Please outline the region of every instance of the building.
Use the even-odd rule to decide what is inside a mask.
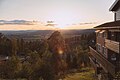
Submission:
[[[96,34],[96,43],[95,47],[90,47],[90,61],[95,70],[95,74],[99,79],[100,80],[120,80],[120,0],[116,0],[112,6],[111,5],[110,12],[111,10],[114,14],[114,19],[116,19],[112,22],[105,23],[95,27],[96,31],[95,30]]]

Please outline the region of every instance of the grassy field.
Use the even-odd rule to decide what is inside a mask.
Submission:
[[[94,70],[89,68],[84,68],[79,71],[76,71],[69,74],[65,77],[66,78],[62,80],[96,80],[98,79],[95,79],[94,72]]]

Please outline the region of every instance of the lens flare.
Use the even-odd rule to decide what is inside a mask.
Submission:
[[[58,48],[58,52],[59,54],[63,54],[64,51],[60,48]]]

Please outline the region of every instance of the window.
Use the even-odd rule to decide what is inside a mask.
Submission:
[[[107,55],[107,49],[108,48],[104,47],[104,54]]]
[[[100,52],[101,52],[102,49],[100,44],[97,44],[97,51]]]
[[[106,40],[107,36],[107,33],[105,32],[104,31],[103,36]]]
[[[116,55],[114,54],[112,54],[111,59],[112,61],[116,61]]]
[[[106,58],[107,56],[107,49],[104,45],[102,48],[102,52],[105,56]]]

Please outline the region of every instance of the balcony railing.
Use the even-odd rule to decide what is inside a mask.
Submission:
[[[96,70],[98,66],[92,59],[93,58],[89,57],[91,64],[94,68]]]
[[[99,63],[103,69],[107,72],[112,73],[110,74],[115,75],[116,71],[116,67],[111,63],[103,56],[94,49],[91,47],[90,48],[90,54],[95,58],[96,58]]]
[[[117,53],[120,53],[120,43],[118,42],[106,39],[105,40],[105,46],[109,49]]]

